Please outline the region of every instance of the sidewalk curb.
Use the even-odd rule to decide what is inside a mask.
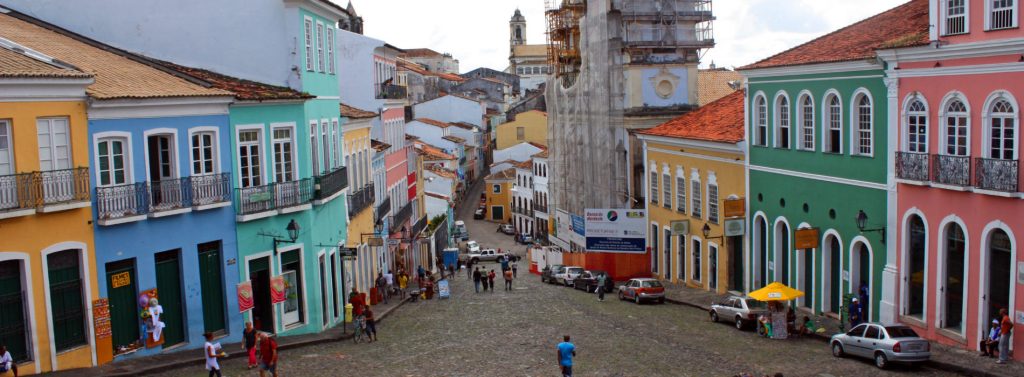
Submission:
[[[180,369],[185,367],[205,364],[205,358],[195,358],[166,363],[143,369],[136,370],[131,372],[115,373],[106,374],[106,376],[113,377],[131,377],[147,375],[174,369]],[[291,343],[279,346],[278,350],[285,350],[351,339],[354,335],[351,333],[344,333],[339,336],[330,336]],[[410,298],[404,298],[396,305],[379,314],[377,321],[381,321],[410,300]],[[240,352],[236,352],[223,359],[233,359],[245,357],[245,353]]]
[[[959,365],[932,359],[920,365],[923,367],[934,370],[952,372],[973,377],[1003,377],[1007,375],[996,374],[986,371]],[[710,310],[710,307],[690,302],[666,297],[666,302],[677,305],[691,307],[707,312]],[[812,334],[813,338],[827,343],[832,337],[816,333]]]

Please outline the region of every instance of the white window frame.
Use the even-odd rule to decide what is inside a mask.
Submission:
[[[339,124],[338,118],[331,118],[331,134],[333,142],[332,145],[333,149],[332,160],[334,164],[334,168],[336,169],[341,167],[343,163],[342,156],[342,141],[341,130]]]
[[[698,283],[702,282],[704,277],[702,273],[703,271],[703,256],[704,240],[694,234],[690,240],[690,272],[689,280]],[[699,276],[694,276],[696,274]]]
[[[311,172],[310,176],[318,176],[320,171],[319,160],[319,151],[318,153],[319,143],[318,137],[319,129],[319,122],[316,120],[310,120],[309,125],[309,133],[311,165]]]
[[[971,156],[971,133],[972,127],[971,106],[966,97],[961,92],[951,92],[945,97],[941,103],[940,114],[941,123],[939,127],[940,135],[940,149],[939,154],[943,155],[960,156]],[[949,154],[948,131],[948,122],[951,117],[963,117],[966,119],[964,133],[965,139],[964,144],[965,152],[962,154]],[[966,112],[952,112],[948,111],[949,105],[955,100],[963,104]]]
[[[335,74],[335,65],[336,67],[335,58],[335,29],[332,27],[327,27],[325,31],[327,39],[326,43],[327,45],[327,69],[329,74]]]
[[[130,132],[113,131],[97,133],[93,135],[94,153],[94,163],[96,168],[95,187],[107,187],[116,186],[134,183],[132,152],[132,140]],[[101,159],[99,147],[102,142],[118,141],[122,142],[122,157],[124,165],[124,182],[116,184],[112,178],[110,184],[102,184],[101,176],[105,173],[100,170],[100,163]],[[108,156],[109,160],[108,165],[111,169],[107,174],[113,174],[113,162],[112,158]]]
[[[680,166],[676,166],[676,211],[686,215],[687,201],[687,197],[686,193],[687,189],[688,181],[685,174],[685,169]]]
[[[754,110],[753,122],[755,123],[755,127],[753,127],[752,144],[758,146],[767,147],[768,143],[767,137],[768,127],[767,103],[765,95],[759,92],[755,95],[753,108]]]
[[[72,146],[71,124],[69,117],[45,117],[36,119],[36,127],[37,143],[41,138],[45,137],[48,142],[48,146],[49,152],[44,156],[43,147],[37,144],[37,148],[39,159],[39,170],[44,171],[49,171],[69,169],[74,167],[74,158]],[[65,144],[60,145],[54,142],[58,140],[54,131],[54,124],[63,120],[65,128]],[[65,149],[66,158],[59,158],[59,154],[53,149],[61,147]],[[46,122],[48,131],[44,134],[39,132],[39,124]],[[50,161],[50,168],[45,168],[43,161]],[[60,166],[66,163],[66,167]]]
[[[314,71],[313,48],[313,21],[311,17],[304,17],[304,39],[306,71]]]
[[[909,95],[904,103],[904,109],[902,119],[902,133],[901,150],[912,153],[921,153],[928,154],[930,147],[928,137],[930,123],[929,108],[926,98],[918,95]],[[911,118],[918,118],[923,116],[923,135],[919,135],[913,132],[911,126]],[[923,137],[923,142],[918,143],[917,148],[913,148],[911,141],[912,136]],[[919,103],[923,106],[923,111],[913,110],[911,108],[914,103]]]
[[[144,131],[143,136],[145,170],[145,181],[151,181],[149,145],[149,137],[154,136],[168,136],[170,139],[169,151],[170,162],[169,160],[170,168],[171,178],[180,178],[180,159],[178,147],[179,138],[177,129],[169,128],[157,128]]]
[[[672,208],[672,199],[673,194],[672,189],[672,181],[668,165],[663,163],[662,172],[662,195],[664,200],[663,205],[665,208],[670,209]]]
[[[188,129],[190,160],[190,172],[192,176],[209,175],[218,174],[221,172],[220,161],[219,129],[216,127],[207,127],[196,127]],[[194,142],[194,137],[198,134],[212,134],[210,149],[212,149],[212,172],[197,172],[195,168],[194,149],[197,147]]]
[[[843,107],[842,105],[843,101],[841,95],[835,90],[830,90],[823,96],[822,107],[822,127],[823,131],[822,144],[822,152],[828,154],[834,154],[839,155],[843,154],[843,142],[842,138],[843,134]],[[828,147],[832,140],[831,134],[833,119],[837,119],[839,128],[838,152],[832,152]],[[839,105],[833,109],[829,101],[834,95]],[[834,110],[840,113],[833,117]]]
[[[650,163],[651,168],[649,174],[650,174],[649,183],[650,194],[649,201],[652,203],[659,203],[660,199],[659,186],[659,173],[657,170],[657,165],[653,160]]]
[[[316,46],[316,54],[317,58],[316,61],[317,71],[323,73],[325,70],[325,56],[324,45],[325,41],[324,34],[324,24],[318,20],[316,23],[316,30],[315,34],[316,40],[315,44]]]
[[[263,186],[268,184],[266,176],[265,152],[262,145],[264,138],[264,129],[263,125],[241,125],[236,127],[235,136],[235,154],[236,174],[237,188],[256,187]],[[260,165],[254,172],[250,167],[250,173],[258,173],[259,183],[253,185],[245,186],[241,183],[243,178],[241,164],[241,155],[238,150],[244,146],[255,146],[259,154],[257,161]],[[256,132],[257,138],[256,142],[240,142],[240,134],[244,132]]]
[[[874,149],[874,122],[875,114],[874,101],[869,91],[862,87],[854,92],[850,106],[850,118],[849,123],[851,126],[849,129],[851,144],[850,154],[856,156],[869,157],[873,157]],[[867,129],[863,129],[864,124],[861,117],[864,110],[860,102],[865,99],[868,101],[868,110]],[[865,136],[867,139],[866,151],[863,144]]]
[[[1019,146],[1020,138],[1019,131],[1020,111],[1017,102],[1010,92],[1001,90],[992,93],[986,100],[983,115],[983,138],[984,142],[982,143],[983,157],[987,159],[1006,159],[1001,157],[997,158],[992,157],[992,141],[993,136],[992,129],[992,123],[997,117],[992,110],[995,104],[999,101],[1007,101],[1013,108],[1013,112],[1008,116],[1000,115],[999,118],[1013,121],[1013,125],[1012,130],[1014,135],[1012,145],[1012,155],[1010,159],[1015,160],[1019,159]]]
[[[774,113],[773,121],[774,125],[773,130],[773,147],[781,149],[789,149],[793,146],[790,144],[792,125],[792,109],[790,100],[788,94],[781,90],[776,96],[773,105]],[[787,135],[784,141],[782,137],[783,129],[785,129]]]
[[[986,31],[993,31],[1017,28],[1019,25],[1019,0],[985,0],[985,9],[984,26]],[[992,25],[993,15],[998,11],[1004,11],[1008,9],[1011,13],[1010,20],[1011,24],[1010,25],[997,28]],[[1005,1],[1012,1],[1012,3],[1009,7],[1005,7],[997,9],[995,7],[995,2],[1002,2]]]
[[[330,124],[327,119],[322,119],[320,127],[321,138],[320,140],[323,151],[321,156],[324,175],[332,171],[331,150]]]
[[[941,4],[940,9],[941,9],[942,21],[940,22],[941,32],[943,36],[968,34],[970,31],[970,6],[971,0],[963,0],[964,11],[962,15],[958,16],[964,18],[964,30],[961,32],[950,32],[948,29],[950,17],[948,0],[940,0]]]
[[[273,123],[270,130],[271,136],[271,147],[272,173],[275,183],[290,182],[296,181],[299,179],[297,159],[297,142],[295,125],[292,123]],[[278,160],[277,145],[289,144],[290,165],[289,167],[292,180],[278,180],[279,166],[285,166],[282,162]],[[284,129],[289,131],[289,137],[285,139],[276,138],[275,131]]]
[[[798,136],[798,141],[796,145],[797,150],[815,151],[815,134],[816,130],[815,119],[815,105],[813,95],[807,91],[803,91],[798,97],[797,126],[799,127]],[[806,100],[810,102],[809,105],[805,105]],[[809,108],[810,114],[805,113]]]
[[[720,200],[716,174],[712,171],[708,171],[708,179],[706,191],[708,197],[706,201],[708,218],[708,222],[715,224],[720,224],[719,205],[718,201]],[[711,196],[713,192],[715,196]]]
[[[697,168],[691,168],[691,216],[695,217],[699,219],[703,218],[703,213],[702,182]]]
[[[7,172],[0,171],[0,175],[4,175],[15,174],[16,168],[13,151],[13,140],[11,122],[9,119],[0,119],[0,143],[6,144],[6,148],[0,150],[0,152],[7,157],[7,163],[5,163]]]

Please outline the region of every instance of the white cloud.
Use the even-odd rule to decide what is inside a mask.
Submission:
[[[545,43],[544,0],[354,0],[353,4],[356,10],[365,20],[365,34],[403,48],[427,47],[440,52],[449,52],[459,59],[464,72],[483,66],[498,69],[507,67],[509,33],[508,22],[517,6],[527,19],[527,38],[529,43]],[[713,61],[719,66],[740,66],[754,62],[906,2],[905,0],[718,0],[714,2],[716,47],[704,56],[704,65]],[[332,0],[342,5],[346,0]],[[559,0],[546,0],[555,3]]]

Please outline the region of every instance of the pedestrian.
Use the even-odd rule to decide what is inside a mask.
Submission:
[[[479,267],[475,267],[477,268],[472,272],[472,278],[473,280],[476,293],[480,292],[481,281],[482,279],[482,275],[479,269]],[[486,285],[484,289],[486,290]]]
[[[516,278],[517,278],[517,260],[513,260],[513,261],[511,264],[511,268],[513,273],[513,277]]]
[[[511,270],[507,270],[503,272],[503,274],[505,282],[505,290],[507,291],[511,291],[512,289],[512,285],[513,275]]]
[[[409,279],[407,273],[406,275],[404,271],[400,271],[398,279],[399,284],[399,288],[403,293],[408,287],[408,281]]]
[[[997,355],[997,351],[1001,329],[1001,321],[998,319],[993,319],[989,335],[980,341],[979,347],[982,351],[981,356],[995,357]]]
[[[272,377],[277,377],[278,375],[276,368],[278,361],[278,346],[276,340],[266,334],[261,333],[259,342],[260,356],[260,377],[264,377],[265,376],[264,372],[270,372]]]
[[[393,272],[389,271],[384,274],[385,282],[385,296],[386,300],[391,297],[394,290],[394,277]]]
[[[572,377],[572,371],[573,363],[572,359],[576,356],[575,345],[570,342],[570,335],[564,335],[563,342],[557,345],[557,357],[561,371],[563,377]]]
[[[7,371],[11,371],[13,373],[14,377],[18,377],[18,373],[17,366],[12,357],[10,353],[7,349],[6,345],[0,345],[0,374],[6,374]]]
[[[247,368],[250,369],[254,368],[258,366],[256,354],[256,342],[257,332],[253,327],[251,322],[246,322],[243,334],[243,349],[247,352],[248,360]]]
[[[423,266],[421,264],[417,269],[418,278],[421,280],[425,278],[426,276],[426,272]]]
[[[455,263],[451,263],[448,265],[449,273],[449,279],[454,279],[456,271],[456,265]]]
[[[225,356],[223,352],[220,352],[220,344],[212,344],[213,336],[212,332],[206,332],[204,335],[206,341],[204,345],[204,351],[206,362],[206,368],[209,372],[210,377],[216,376],[221,377],[220,367],[219,365],[218,358]]]
[[[375,327],[375,323],[374,314],[371,308],[368,307],[364,312],[366,328],[366,335],[370,342],[377,341],[377,332]]]
[[[848,309],[849,312],[848,315],[850,323],[850,327],[852,328],[858,325],[863,322],[861,306],[858,298],[854,297],[850,306]]]
[[[496,276],[496,274],[493,268],[489,271],[488,276],[488,283],[490,291],[493,293],[495,286],[494,288],[494,283]]]
[[[375,281],[375,286],[377,290],[376,295],[377,302],[383,301],[387,304],[387,299],[385,295],[384,296],[384,292],[386,285],[386,281],[383,275],[383,272],[379,272],[377,277]]]
[[[607,277],[604,273],[600,273],[597,278],[597,288],[596,288],[598,296],[599,301],[604,301],[605,290],[605,286]]]
[[[1009,316],[1006,308],[1002,308],[999,313],[1001,317],[1000,330],[998,348],[999,358],[997,363],[1002,364],[1006,364],[1009,354],[1009,348],[1010,340],[1013,324]]]

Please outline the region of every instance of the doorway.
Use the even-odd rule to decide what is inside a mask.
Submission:
[[[988,313],[982,313],[982,322],[987,324],[989,319],[996,317],[1001,309],[1010,310],[1010,289],[1013,277],[1011,271],[1012,263],[1012,243],[1007,233],[1001,229],[996,229],[991,233],[988,243],[988,272],[987,291],[983,298],[986,303],[983,307]]]
[[[717,291],[718,283],[718,253],[719,249],[717,245],[711,244],[709,243],[708,249],[709,259],[709,271],[708,275],[709,289],[713,292]]]
[[[177,173],[174,168],[174,143],[172,135],[163,134],[147,136],[147,146],[149,169],[149,177],[151,188],[151,206],[156,210],[164,210],[178,207],[181,202],[181,185],[174,179]]]
[[[127,259],[106,264],[107,278],[110,320],[112,336],[112,344],[116,354],[118,349],[122,347],[131,348],[140,338],[139,330],[141,323],[139,319],[139,312],[137,298],[135,259]]]
[[[779,221],[775,227],[775,268],[776,272],[775,276],[775,280],[787,285],[791,285],[789,273],[790,265],[790,257],[789,226],[785,222]]]
[[[948,225],[944,233],[945,257],[945,278],[939,292],[946,292],[943,296],[944,305],[942,327],[959,333],[963,333],[964,301],[964,289],[966,245],[966,237],[961,227],[956,222]]]
[[[865,243],[861,242],[855,242],[851,250],[850,259],[851,259],[850,278],[850,283],[851,291],[858,297],[867,321],[872,321],[872,310],[873,294],[871,276],[871,262],[870,251]]]
[[[730,272],[730,282],[729,289],[734,291],[741,292],[745,292],[743,273],[744,269],[743,256],[743,236],[733,236],[727,238],[727,245],[729,258]]]
[[[254,306],[251,312],[251,318],[254,328],[270,333],[275,333],[274,328],[273,307],[271,303],[270,278],[270,256],[254,259],[249,261],[249,278],[252,284]]]
[[[30,360],[30,342],[26,318],[25,302],[26,297],[23,285],[23,262],[19,260],[8,260],[0,262],[0,344],[5,344],[15,362]],[[4,126],[0,122],[0,127]]]
[[[318,259],[319,274],[320,280],[321,302],[321,310],[322,324],[325,328],[329,322],[329,310],[328,297],[329,293],[327,285],[327,272],[325,255],[320,255]]]
[[[664,259],[665,267],[663,276],[665,280],[671,280],[671,276],[672,260],[671,256],[672,252],[672,238],[670,229],[664,229],[664,237],[663,241],[664,247]]]
[[[841,291],[841,244],[837,236],[833,235],[828,235],[824,243],[826,250],[822,254],[824,258],[825,272],[828,276],[823,278],[824,288],[828,293],[824,296],[828,302],[822,307],[827,307],[828,311],[836,314],[840,313],[840,307],[842,294]]]
[[[221,265],[220,241],[214,241],[198,245],[199,272],[201,289],[204,326],[204,331],[216,334],[224,334],[226,327],[225,308],[226,304]]]
[[[767,265],[768,254],[767,247],[767,236],[766,232],[767,228],[766,219],[759,217],[755,220],[754,233],[757,252],[756,251],[755,279],[758,283],[759,288],[767,285],[768,270]]]
[[[801,274],[800,277],[800,289],[804,291],[805,295],[800,298],[801,306],[809,309],[813,309],[814,287],[814,249],[802,249],[797,251],[799,260],[798,263]]]
[[[155,267],[157,291],[159,302],[163,309],[163,313],[159,318],[166,325],[162,331],[165,348],[186,341],[184,331],[182,290],[181,285],[180,250],[172,250],[155,254]]]

